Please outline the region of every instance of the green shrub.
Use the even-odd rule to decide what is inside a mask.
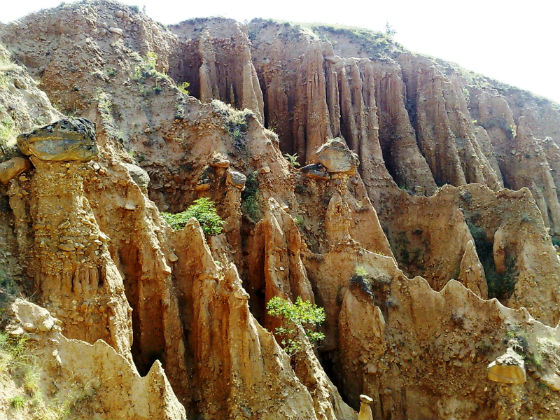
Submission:
[[[158,58],[156,53],[152,51],[149,51],[146,56],[146,59],[149,65],[152,69],[155,69],[157,64],[157,60]]]
[[[291,166],[295,168],[300,166],[300,165],[298,161],[298,155],[297,153],[292,155],[287,153],[285,153],[284,156]]]
[[[369,275],[367,268],[361,265],[357,265],[355,268],[355,273],[356,275],[364,277]]]
[[[249,174],[246,181],[245,188],[242,192],[241,199],[242,199],[241,208],[242,212],[253,222],[255,223],[262,218],[262,213],[260,209],[257,194],[258,196],[258,186],[259,184],[258,179],[256,171]]]
[[[221,233],[223,228],[224,222],[217,213],[214,202],[204,197],[194,201],[192,205],[188,207],[186,211],[174,214],[170,213],[161,213],[164,218],[174,230],[179,230],[183,228],[191,218],[197,219],[206,235],[216,235]]]
[[[178,87],[181,92],[187,95],[191,94],[190,93],[188,89],[190,87],[190,83],[185,81],[180,84],[179,85]]]
[[[299,296],[294,303],[279,297],[275,297],[270,299],[266,306],[269,315],[282,318],[282,326],[275,329],[275,333],[280,337],[280,343],[288,355],[292,356],[302,350],[302,342],[298,335],[298,328],[301,326],[304,330],[306,335],[313,345],[324,339],[325,335],[314,330],[326,320],[324,309],[307,301],[303,301]]]
[[[494,262],[493,249],[493,245],[492,241],[487,240],[486,233],[484,228],[474,225],[468,222],[467,224],[474,240],[478,256],[484,270],[488,289],[488,298],[496,298],[500,300],[508,299],[514,291],[516,279],[515,264],[515,258],[510,255],[506,255],[506,271],[502,274],[497,274]]]
[[[152,90],[157,95],[163,90],[159,83],[170,79],[166,74],[160,72],[156,69],[157,63],[157,56],[154,52],[150,51],[147,54],[145,59],[135,53],[133,57],[139,64],[134,67],[130,75],[132,80],[138,83],[138,90],[141,95],[145,96],[149,96]],[[153,86],[151,91],[141,85],[151,79],[156,84]]]
[[[293,218],[295,224],[298,228],[302,228],[306,226],[305,219],[300,215],[295,215]]]
[[[9,370],[19,369],[23,366],[30,364],[29,358],[26,352],[27,338],[19,336],[12,336],[0,330],[0,373]]]
[[[234,141],[234,146],[238,152],[246,152],[245,135],[248,128],[248,119],[253,113],[250,109],[238,110],[235,109],[229,105],[217,100],[213,100],[211,104],[216,112],[221,115],[224,123],[224,127],[228,132]]]
[[[23,397],[21,396],[15,396],[10,399],[10,406],[15,409],[21,409],[24,407],[25,403],[25,401]]]

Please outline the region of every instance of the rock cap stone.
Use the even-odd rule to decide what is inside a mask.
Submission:
[[[230,162],[223,154],[219,153],[215,153],[212,157],[211,161],[210,161],[209,165],[213,167],[225,168],[229,167],[230,163]]]
[[[233,186],[241,190],[245,188],[246,181],[247,179],[245,175],[237,171],[229,169],[227,173],[226,181],[228,184]]]
[[[354,175],[359,164],[358,156],[350,150],[343,139],[337,137],[326,141],[325,143],[318,148],[316,153],[317,161],[325,167],[329,173],[341,173],[350,175]]]
[[[66,118],[37,129],[29,133],[18,136],[17,143],[20,150],[23,154],[33,156],[41,160],[50,161],[87,161],[95,158],[98,154],[98,150],[95,137],[95,124],[84,118]]]
[[[526,382],[526,372],[523,357],[513,350],[513,348],[509,347],[504,354],[501,355],[488,365],[488,379],[489,379],[495,382],[513,384],[522,384]]]
[[[360,401],[367,404],[371,404],[373,401],[374,400],[370,397],[364,394],[361,394],[360,397]]]

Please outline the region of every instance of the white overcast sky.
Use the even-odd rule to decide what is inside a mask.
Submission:
[[[543,96],[560,103],[560,0],[505,1],[501,0],[440,0],[407,0],[360,1],[350,0],[327,1],[285,0],[223,0],[219,1],[205,0],[122,0],[127,4],[144,6],[148,15],[164,24],[169,24],[196,17],[213,16],[229,17],[242,21],[258,17],[301,22],[319,22],[357,26],[382,31],[387,21],[397,32],[395,39],[408,49],[458,63],[464,67]],[[0,11],[0,21],[6,23],[37,10],[58,5],[61,0],[2,0]]]

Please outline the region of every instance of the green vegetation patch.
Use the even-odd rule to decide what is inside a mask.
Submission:
[[[304,301],[298,296],[295,303],[278,297],[274,297],[268,302],[266,307],[269,315],[282,319],[282,326],[275,329],[275,333],[280,339],[280,343],[288,355],[292,356],[302,351],[303,347],[302,339],[298,334],[299,327],[303,328],[305,334],[312,344],[316,344],[325,338],[324,333],[315,330],[326,320],[324,309],[308,301]]]
[[[246,181],[245,188],[241,194],[242,203],[241,201],[241,208],[242,212],[248,219],[254,223],[258,222],[263,216],[260,207],[258,199],[258,191],[259,183],[258,178],[258,174],[256,171],[249,174]]]
[[[146,58],[142,58],[140,55],[132,53],[138,64],[133,69],[129,77],[138,84],[138,90],[140,94],[146,97],[153,93],[157,95],[162,92],[162,87],[161,83],[169,82],[170,78],[165,74],[157,70],[157,61],[158,57],[155,53],[150,51],[147,54]],[[151,89],[145,85],[149,79],[153,84]]]
[[[242,152],[246,151],[245,137],[248,129],[248,120],[250,116],[254,115],[252,111],[248,109],[240,110],[235,109],[229,105],[217,100],[213,100],[212,105],[214,109],[223,119],[225,128],[234,140],[234,146],[238,152]]]
[[[7,151],[8,144],[11,139],[15,137],[14,128],[14,121],[8,116],[0,122],[0,151],[4,155]]]
[[[285,158],[293,168],[299,167],[300,165],[300,163],[298,161],[298,154],[293,154],[285,153],[284,156]]]
[[[332,43],[337,44],[329,35],[342,36],[346,37],[349,41],[358,46],[361,53],[364,53],[373,58],[377,58],[382,59],[391,57],[396,53],[404,51],[403,47],[393,40],[394,31],[382,33],[362,28],[348,26],[326,25],[312,25],[309,27],[316,33],[318,33],[319,37]]]
[[[183,228],[191,218],[197,219],[204,233],[208,235],[217,235],[221,233],[223,229],[224,222],[218,214],[214,202],[207,198],[203,197],[194,201],[195,202],[184,211],[176,214],[162,212],[163,217],[174,230],[179,230]]]
[[[529,344],[527,333],[518,326],[514,325],[509,328],[506,332],[506,343],[513,343],[513,349],[524,358],[524,361],[538,371],[543,371],[544,354],[542,345],[538,344],[535,351],[531,351]]]
[[[515,258],[509,255],[506,256],[506,269],[503,275],[497,274],[495,266],[493,252],[493,243],[487,239],[484,228],[476,226],[471,223],[467,223],[472,236],[474,240],[479,259],[484,269],[488,290],[488,297],[503,300],[508,299],[512,294],[515,288],[516,277],[515,266]]]
[[[185,81],[178,85],[179,90],[186,95],[190,95],[189,89],[190,85],[190,83]]]

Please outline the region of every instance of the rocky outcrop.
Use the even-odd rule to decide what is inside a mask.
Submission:
[[[254,306],[260,316],[264,316],[264,305],[273,297],[277,296],[294,301],[298,296],[304,300],[314,302],[314,294],[301,259],[304,243],[294,219],[271,197],[264,217],[257,225],[247,251],[251,257],[248,262],[248,289],[253,300]]]
[[[29,341],[28,351],[37,359],[36,374],[40,383],[39,391],[42,395],[37,400],[49,404],[52,397],[57,405],[68,405],[73,415],[82,418],[95,416],[104,419],[125,419],[129,418],[146,419],[186,419],[185,411],[174,395],[160,363],[156,361],[146,376],[141,377],[132,364],[101,339],[92,344],[74,339],[69,339],[60,333],[59,321],[51,316],[47,310],[27,301],[18,298],[12,305],[14,319],[9,328],[13,335],[26,337]]]
[[[93,343],[98,339],[103,339],[124,355],[128,355],[132,339],[132,331],[130,323],[130,309],[124,293],[122,278],[109,254],[108,237],[99,228],[90,205],[84,194],[83,179],[91,176],[91,167],[84,163],[50,162],[32,158],[35,169],[30,178],[21,176],[10,186],[10,205],[14,212],[15,226],[18,242],[18,246],[25,258],[28,275],[33,279],[40,301],[63,321],[63,331],[68,336]]]
[[[153,203],[149,201],[130,173],[129,168],[118,163],[110,164],[100,162],[92,164],[91,176],[84,182],[84,194],[88,201],[99,227],[110,240],[108,241],[110,256],[121,276],[127,301],[132,309],[131,317],[133,338],[131,349],[132,357],[140,373],[146,374],[156,359],[161,361],[179,398],[184,399],[188,389],[188,382],[184,358],[183,332],[180,323],[177,299],[174,293],[172,279],[172,267],[177,258],[169,244],[165,233],[167,229]]]
[[[375,417],[436,418],[460,417],[465,418],[500,418],[502,398],[500,393],[486,392],[491,386],[487,378],[487,366],[499,353],[501,336],[516,336],[519,344],[527,339],[534,343],[523,349],[528,358],[536,350],[534,338],[548,328],[535,321],[523,310],[515,311],[507,309],[495,301],[483,301],[455,281],[450,281],[440,293],[433,291],[423,279],[405,280],[387,264],[383,267],[387,276],[394,276],[390,292],[390,302],[384,315],[373,302],[361,288],[349,289],[344,298],[345,303],[340,318],[346,328],[341,328],[340,349],[344,366],[343,372],[348,372],[346,383],[352,398],[358,398],[358,393],[362,392],[374,397]],[[547,412],[547,404],[532,394],[530,407],[519,398],[506,400],[517,402],[508,411],[514,418],[538,411]],[[380,320],[366,326],[360,320],[369,306],[377,315],[368,318]],[[526,377],[532,384],[524,389],[529,393],[539,379],[540,373]],[[549,397],[556,401],[558,394],[553,393]],[[556,369],[552,365],[538,369]],[[367,356],[360,359],[355,358],[358,354]],[[547,330],[552,334],[557,334],[557,330]],[[379,268],[381,264],[369,263]],[[456,379],[449,381],[449,374]],[[440,380],[446,387],[439,386]],[[463,341],[468,336],[468,343]]]
[[[481,297],[496,297],[508,306],[516,308],[525,307],[537,318],[550,325],[555,325],[559,316],[555,303],[559,299],[555,285],[557,281],[556,268],[558,261],[546,236],[546,229],[533,200],[527,188],[515,193],[504,189],[496,194],[486,187],[474,184],[457,189],[445,187],[431,198],[411,197],[402,193],[387,207],[392,209],[385,220],[389,240],[400,267],[410,276],[420,275],[426,278],[434,289],[439,290],[452,278],[459,280]],[[496,207],[503,208],[501,212],[493,211]],[[476,250],[475,256],[472,247],[474,242]],[[430,223],[439,226],[435,230]],[[543,279],[537,283],[536,278]]]
[[[352,175],[356,174],[359,163],[359,160],[357,155],[349,150],[345,142],[339,138],[330,139],[318,148],[315,153],[318,163],[325,167],[329,173],[339,173],[348,175]]]
[[[253,111],[260,122],[264,121],[264,108],[262,93],[255,69],[252,62],[247,35],[240,24],[232,20],[216,18],[187,21],[169,27],[185,44],[179,50],[180,54],[170,56],[171,63],[170,74],[177,81],[188,81],[190,91],[204,102],[209,102],[216,98],[231,104],[239,109],[249,109]]]
[[[123,400],[131,393],[135,405],[113,406],[109,394],[96,407],[118,417],[184,417],[173,392],[191,418],[355,418],[363,394],[373,397],[373,418],[495,418],[558,416],[558,330],[550,326],[558,323],[558,260],[546,228],[556,233],[558,150],[553,108],[531,102],[529,109],[517,103],[523,97],[444,62],[411,54],[382,35],[322,27],[307,28],[257,20],[246,26],[226,19],[200,19],[165,28],[132,8],[109,1],[94,1],[50,9],[0,28],[0,36],[62,110],[81,115],[96,123],[98,154],[92,150],[91,136],[69,137],[66,129],[88,124],[69,119],[19,141],[34,165],[0,187],[0,259],[23,287],[26,280],[38,287],[37,299],[57,317],[66,336],[90,342],[65,344],[63,362],[74,370],[77,352],[90,353],[98,365],[82,367],[103,379],[125,385],[114,395]],[[270,332],[276,323],[266,312],[266,302],[274,296],[312,301],[326,310],[325,340],[314,349],[302,333],[301,352],[289,357]],[[161,218],[159,211],[181,212],[201,196],[213,200],[224,223],[224,233],[206,236],[194,220],[175,232]],[[508,346],[523,359],[526,382],[508,385],[488,379],[488,366],[501,366]],[[26,125],[52,123],[53,119],[13,123],[20,135]],[[51,331],[52,320],[43,313],[39,327]],[[67,153],[67,146],[78,144],[86,154]],[[135,372],[115,377],[125,365]],[[148,391],[165,397],[156,403]],[[30,77],[19,67],[20,80]],[[57,359],[45,344],[50,361]]]
[[[18,147],[22,153],[29,156],[33,156],[43,161],[88,161],[98,156],[98,151],[95,136],[95,128],[93,124],[86,119],[64,119],[41,128],[37,129],[32,132],[18,136]]]
[[[490,165],[480,146],[474,133],[465,97],[457,80],[446,76],[438,69],[432,60],[404,53],[399,59],[407,89],[408,102],[414,111],[415,128],[420,148],[438,185],[449,184],[458,186],[468,183],[484,183],[494,190],[500,187],[499,179]]]
[[[265,415],[280,418],[298,417],[327,419],[344,417],[352,418],[352,411],[341,401],[340,397],[318,364],[312,352],[303,359],[301,367],[303,374],[292,370],[288,358],[275,341],[271,333],[260,326],[249,310],[249,295],[242,287],[238,273],[233,265],[220,268],[216,265],[204,240],[202,232],[196,222],[190,222],[183,230],[176,233],[174,239],[178,259],[175,277],[182,317],[192,351],[193,389],[195,393],[192,403],[196,403],[198,412],[209,418],[261,418]]]
[[[37,87],[37,83],[24,68],[14,62],[12,55],[5,48],[0,42],[0,163],[20,153],[15,146],[16,138],[19,133],[31,131],[37,125],[42,125],[50,123],[62,117],[60,113],[52,107],[47,95]]]

